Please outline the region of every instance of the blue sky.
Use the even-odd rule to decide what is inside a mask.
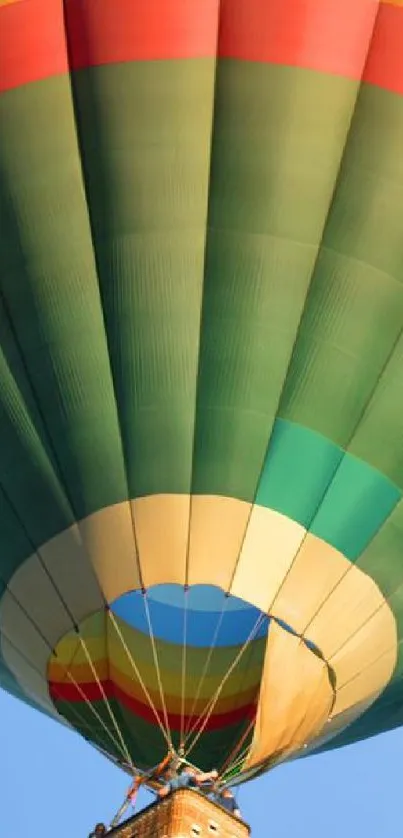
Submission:
[[[399,730],[348,748],[279,768],[260,780],[241,789],[239,799],[245,817],[251,825],[255,837],[270,838],[351,838],[376,838],[401,831],[403,772],[403,730]],[[97,820],[110,821],[121,802],[128,784],[126,776],[110,764],[76,735],[21,704],[0,690],[1,805],[0,834],[10,838],[27,838],[26,823],[28,817],[31,827],[28,833],[35,838],[85,838]]]

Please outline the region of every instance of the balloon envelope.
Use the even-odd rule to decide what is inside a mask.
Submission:
[[[172,744],[202,768],[217,766],[227,777],[245,779],[284,759],[369,736],[403,722],[401,639],[403,612],[403,286],[403,5],[396,0],[143,0],[0,0],[0,682],[7,691],[71,725],[123,767],[151,768]]]

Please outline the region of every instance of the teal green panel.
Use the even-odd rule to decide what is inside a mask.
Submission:
[[[127,465],[131,497],[158,492],[190,492],[200,324],[202,303],[215,71],[213,58],[188,61],[155,61],[126,63],[86,69],[72,74],[77,123],[110,354]]]
[[[340,551],[351,560],[356,560],[389,516],[401,497],[401,491],[385,477],[367,464],[345,453],[333,443],[315,432],[282,420],[276,420],[255,503],[276,510],[298,522]]]
[[[274,427],[269,449],[256,498],[257,504],[279,511],[308,528],[323,498],[343,455],[342,451],[327,439],[308,429],[278,419]]]
[[[331,544],[352,560],[355,561],[389,516],[401,497],[400,490],[368,465],[347,455],[343,459],[311,527],[311,532]]]
[[[0,287],[20,353],[10,353],[8,335],[0,335],[12,374],[29,411],[33,401],[21,373],[21,358],[38,408],[32,415],[44,451],[51,448],[67,495],[78,518],[127,497],[120,435],[88,216],[86,197],[84,192],[69,78],[59,77],[10,91],[1,97],[0,186],[1,225],[0,230]],[[41,492],[39,483],[32,495],[34,504]],[[23,506],[23,499],[16,498],[17,506]],[[49,529],[53,525],[51,508]],[[36,419],[39,410],[42,422]]]
[[[234,496],[249,501],[254,498],[302,313],[336,179],[358,87],[354,81],[308,71],[265,64],[223,60],[218,63],[209,204],[207,254],[203,306],[193,484],[194,492]]]

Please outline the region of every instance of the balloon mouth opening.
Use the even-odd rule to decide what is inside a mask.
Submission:
[[[106,755],[125,768],[147,770],[159,761],[170,745],[204,771],[214,765],[224,772],[232,751],[241,740],[244,755],[253,742],[268,646],[274,631],[282,633],[307,654],[311,653],[326,666],[331,690],[335,684],[334,673],[324,660],[322,652],[309,638],[298,634],[293,627],[279,617],[266,614],[247,602],[210,585],[185,586],[167,584],[125,593],[104,609],[90,615],[72,632],[60,639],[48,663],[49,693],[58,712],[80,733]],[[239,761],[238,775],[244,767]]]

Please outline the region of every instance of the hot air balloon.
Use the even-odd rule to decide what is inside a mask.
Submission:
[[[285,760],[349,743],[402,724],[403,534],[403,2],[397,0],[0,0],[0,683],[8,692],[73,728],[127,771],[148,771],[172,748],[202,770],[216,765],[225,783],[240,783]]]

